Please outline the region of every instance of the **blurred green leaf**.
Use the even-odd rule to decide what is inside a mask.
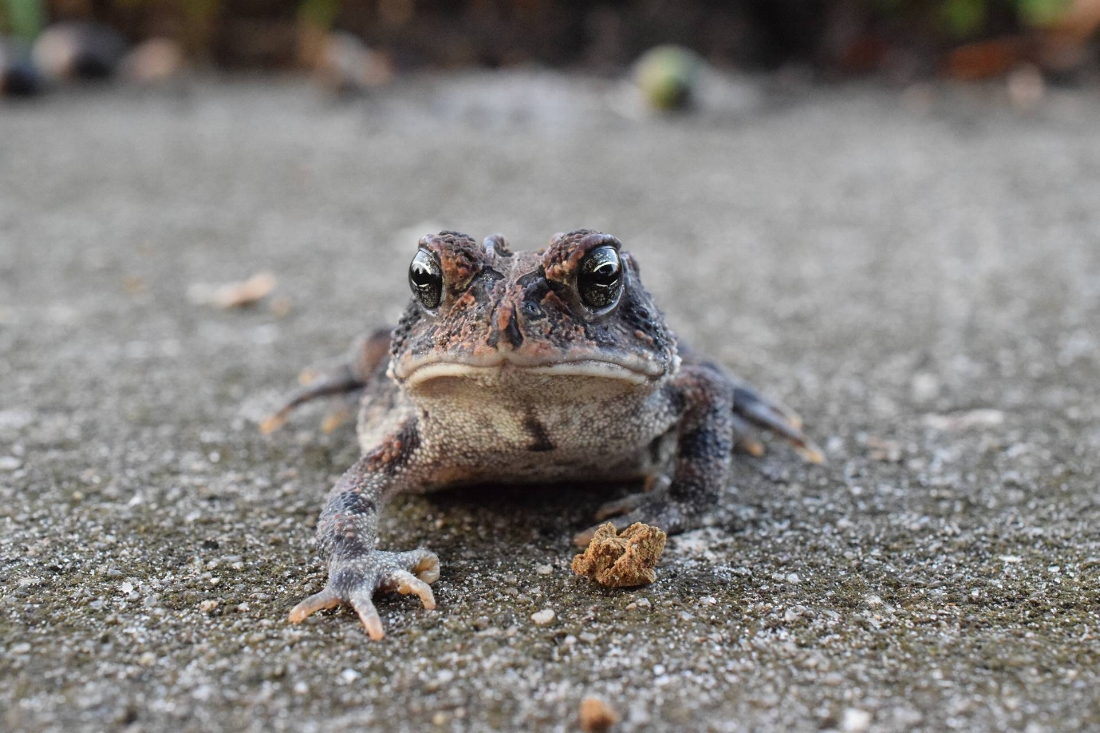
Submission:
[[[970,35],[980,30],[986,22],[986,0],[945,0],[940,9],[941,21],[950,33],[959,37]]]
[[[43,27],[45,19],[45,13],[44,0],[6,0],[6,8],[7,24],[13,34],[29,43],[36,37]]]
[[[328,30],[333,26],[342,0],[302,0],[298,8],[298,16],[300,20],[311,25]]]
[[[213,18],[217,13],[220,7],[220,0],[182,0],[182,6],[187,17],[194,21],[207,21]]]
[[[1016,0],[1021,21],[1027,25],[1038,27],[1050,26],[1061,20],[1072,7],[1072,0]]]

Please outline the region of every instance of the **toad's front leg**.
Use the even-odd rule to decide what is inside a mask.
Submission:
[[[416,593],[426,609],[434,609],[435,601],[429,584],[439,578],[439,560],[434,554],[424,549],[402,552],[388,552],[375,549],[379,512],[387,499],[404,488],[413,480],[415,460],[419,445],[415,425],[407,425],[385,440],[379,448],[364,456],[342,476],[330,494],[327,505],[321,515],[317,533],[320,553],[328,568],[328,583],[322,591],[304,600],[292,609],[289,616],[291,622],[298,623],[316,611],[346,603],[357,612],[369,636],[377,640],[384,636],[381,620],[371,600],[376,591],[396,591],[403,594]]]
[[[706,365],[691,365],[684,368],[668,386],[669,403],[679,407],[680,417],[675,429],[676,441],[670,481],[657,482],[661,488],[631,496],[610,506],[628,512],[611,520],[620,530],[635,522],[644,522],[672,534],[699,526],[703,517],[715,504],[728,480],[736,431],[733,410],[733,386],[723,374]],[[594,526],[574,536],[574,543],[584,547],[597,530]]]

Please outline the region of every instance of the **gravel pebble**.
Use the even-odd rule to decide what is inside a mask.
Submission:
[[[548,608],[537,612],[531,615],[531,620],[538,625],[547,625],[553,622],[556,616],[555,611]]]

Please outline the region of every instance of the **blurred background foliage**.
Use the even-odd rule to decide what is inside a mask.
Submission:
[[[1100,24],[1100,0],[456,0],[0,0],[0,31],[30,41],[52,22],[97,20],[119,32],[131,44],[150,38],[172,39],[191,62],[225,68],[281,69],[312,65],[324,35],[333,30],[346,31],[386,56],[395,68],[501,66],[533,63],[598,70],[622,66],[656,44],[673,43],[692,49],[713,65],[767,70],[795,62],[842,74],[886,69],[913,74],[944,69],[960,77],[982,77],[1026,58],[1073,57],[1050,65],[1079,65],[1090,61],[1095,30]]]

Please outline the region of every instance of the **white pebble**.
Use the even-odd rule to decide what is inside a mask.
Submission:
[[[872,718],[871,713],[862,709],[849,708],[844,711],[841,723],[841,730],[851,733],[861,733],[869,728]]]
[[[532,614],[531,619],[536,625],[547,625],[554,621],[556,614],[552,609],[547,608]]]

